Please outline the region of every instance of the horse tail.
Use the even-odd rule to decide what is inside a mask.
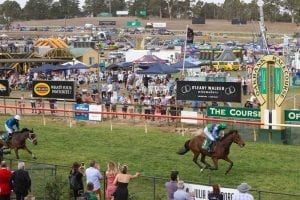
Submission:
[[[187,140],[182,148],[177,151],[177,154],[182,155],[184,155],[186,153],[190,150],[189,145],[190,140]]]

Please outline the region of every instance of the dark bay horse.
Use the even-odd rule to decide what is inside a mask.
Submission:
[[[27,151],[32,157],[34,159],[36,159],[35,155],[30,151],[26,145],[26,141],[27,139],[35,145],[37,145],[37,140],[36,135],[33,131],[26,128],[24,128],[20,131],[18,131],[14,132],[11,139],[8,143],[8,145],[6,142],[2,140],[0,140],[0,147],[1,149],[4,145],[6,147],[14,150],[16,155],[16,158],[19,159],[18,149],[23,149]]]
[[[177,153],[181,155],[183,155],[189,151],[190,150],[194,153],[193,161],[201,168],[201,172],[202,171],[207,168],[211,170],[217,170],[218,168],[218,159],[222,159],[230,163],[229,167],[228,168],[225,173],[226,174],[230,171],[233,165],[233,163],[228,157],[230,150],[231,145],[233,142],[237,144],[241,147],[245,147],[245,143],[239,134],[237,130],[233,130],[228,133],[222,138],[216,142],[213,152],[208,152],[207,150],[202,148],[202,145],[205,140],[206,139],[204,135],[198,135],[189,140],[186,141],[184,145]],[[208,163],[205,160],[206,155],[207,156],[211,157],[212,161],[213,161],[214,167],[213,167]],[[204,165],[204,167],[203,168],[199,162],[198,163],[198,158],[201,153],[201,161]]]

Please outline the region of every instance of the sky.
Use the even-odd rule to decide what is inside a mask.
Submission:
[[[28,0],[14,0],[17,1],[19,3],[22,8],[23,8]],[[222,3],[225,1],[223,0],[203,0],[206,2],[212,3],[210,2],[218,3]],[[85,0],[80,0],[80,7],[83,5]],[[249,2],[252,0],[241,0],[245,2]],[[1,4],[6,0],[0,0],[0,4]]]

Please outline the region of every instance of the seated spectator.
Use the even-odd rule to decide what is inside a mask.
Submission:
[[[251,188],[251,186],[246,183],[241,183],[237,188],[238,192],[234,194],[232,199],[235,200],[254,200],[254,197],[249,193],[248,193]]]

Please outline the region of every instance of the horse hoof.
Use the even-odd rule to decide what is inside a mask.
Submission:
[[[33,159],[37,159],[37,157],[33,157]]]

